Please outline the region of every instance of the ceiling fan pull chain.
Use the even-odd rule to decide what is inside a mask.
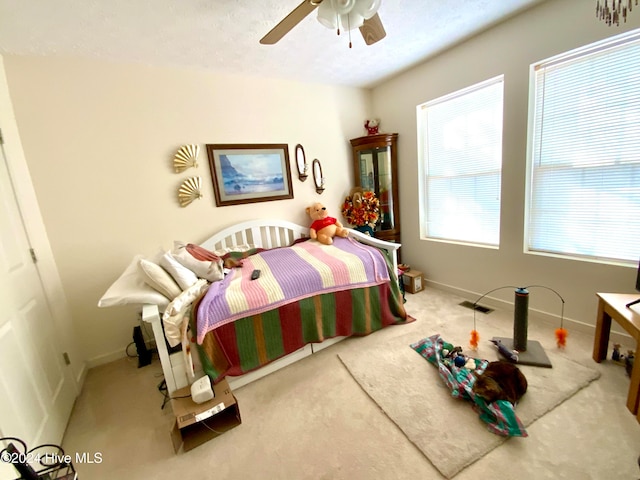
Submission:
[[[349,14],[347,14],[347,24],[349,39],[349,48],[352,48],[351,35],[350,18]]]

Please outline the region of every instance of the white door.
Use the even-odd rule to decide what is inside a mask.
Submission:
[[[25,441],[29,449],[47,442],[60,444],[76,395],[71,368],[67,366],[57,340],[61,332],[57,331],[41,282],[37,266],[33,259],[18,201],[15,194],[4,149],[0,139],[0,436],[18,437]],[[6,469],[6,465],[0,465],[0,480],[15,471]]]

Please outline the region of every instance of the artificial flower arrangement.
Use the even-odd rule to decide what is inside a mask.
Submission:
[[[373,230],[380,217],[380,210],[379,201],[374,192],[370,191],[365,191],[359,187],[353,189],[348,197],[346,197],[342,207],[342,214],[346,221],[357,229],[373,236]]]

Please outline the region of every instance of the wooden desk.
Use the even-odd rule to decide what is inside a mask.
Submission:
[[[635,356],[627,402],[627,408],[640,420],[639,404],[640,400],[640,365],[637,358],[640,353],[640,303],[627,309],[626,304],[639,298],[639,294],[596,293],[599,299],[598,306],[593,354],[593,360],[599,363],[606,358],[612,319],[624,328],[636,341]]]

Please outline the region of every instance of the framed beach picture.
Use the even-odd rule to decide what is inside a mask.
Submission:
[[[217,206],[223,206],[286,199],[293,198],[288,148],[288,144],[207,144],[206,148],[211,170],[215,196]]]

